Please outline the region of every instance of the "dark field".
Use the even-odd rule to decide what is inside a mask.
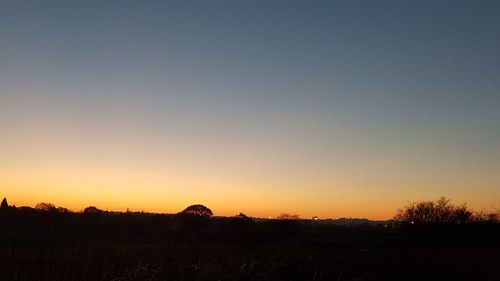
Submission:
[[[500,255],[498,239],[500,233],[498,224],[432,225],[419,226],[407,225],[358,224],[349,226],[341,226],[323,222],[299,221],[259,220],[229,218],[188,218],[169,215],[155,215],[139,213],[108,213],[104,214],[50,213],[31,211],[14,211],[1,216],[0,280],[235,280],[500,280]]]

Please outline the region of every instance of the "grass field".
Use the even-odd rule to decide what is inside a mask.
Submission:
[[[497,236],[500,232],[498,224],[416,228],[415,226],[396,226],[388,228],[380,225],[337,226],[326,224],[320,225],[306,221],[237,221],[226,218],[217,218],[182,226],[173,216],[155,216],[147,214],[117,214],[98,217],[86,217],[81,214],[15,213],[1,219],[0,240],[0,280],[17,281],[83,281],[100,280],[104,281],[203,280],[490,280],[500,280],[500,254]]]
[[[479,248],[428,249],[414,248],[407,249],[387,248],[360,248],[353,245],[349,247],[340,247],[333,245],[244,245],[164,245],[114,244],[116,245],[79,245],[20,247],[15,249],[2,247],[1,280],[170,280],[500,280],[500,254],[497,249]]]

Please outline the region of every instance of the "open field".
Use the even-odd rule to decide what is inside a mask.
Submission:
[[[500,280],[500,257],[499,244],[495,237],[500,233],[498,224],[484,224],[456,226],[432,226],[420,227],[400,225],[390,226],[365,224],[348,226],[321,224],[310,221],[270,221],[239,220],[228,218],[215,218],[202,221],[183,223],[176,216],[134,213],[126,214],[104,214],[98,217],[81,214],[52,214],[36,212],[18,212],[2,218],[0,257],[0,279],[13,281],[36,280],[83,280],[296,280]]]

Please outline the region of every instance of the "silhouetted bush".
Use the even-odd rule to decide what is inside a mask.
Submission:
[[[251,220],[251,218],[246,215],[245,214],[240,212],[239,214],[233,217],[233,218],[243,220]]]
[[[498,222],[499,218],[499,214],[497,213],[492,212],[488,213],[482,212],[475,212],[472,217],[472,220],[475,222],[487,222],[491,223]]]
[[[455,223],[453,224],[471,222],[473,219],[473,212],[467,208],[466,204],[458,206],[451,204],[449,199],[442,197],[439,200],[433,201],[412,202],[404,208],[399,210],[397,214],[394,218],[396,221],[410,223]]]
[[[295,214],[294,215],[286,213],[283,213],[277,216],[278,221],[279,220],[296,220],[300,219],[300,216]]]

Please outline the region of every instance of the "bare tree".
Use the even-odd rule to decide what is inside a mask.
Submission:
[[[400,209],[394,218],[396,221],[414,223],[462,223],[471,221],[473,217],[473,212],[467,208],[466,204],[458,206],[451,204],[449,199],[442,197],[439,200],[433,201],[412,202],[402,209]]]
[[[281,213],[283,214],[278,215],[277,218],[279,220],[296,220],[300,219],[300,216],[295,214]]]
[[[476,222],[494,222],[498,221],[500,217],[498,212],[491,212],[487,213],[482,211],[478,212],[475,212],[473,215],[472,220]]]

